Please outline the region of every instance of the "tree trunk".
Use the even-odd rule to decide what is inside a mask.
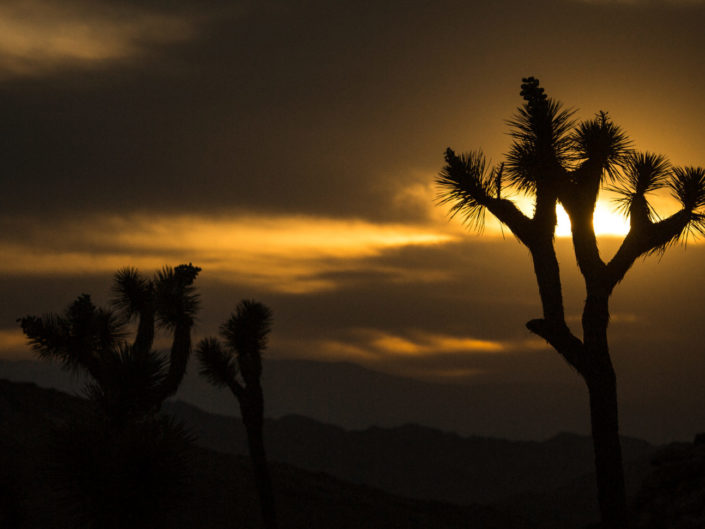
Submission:
[[[622,529],[626,527],[627,521],[626,496],[621,448],[619,436],[617,395],[615,373],[610,363],[586,377],[589,393],[591,422],[599,505],[603,529]]]
[[[245,390],[243,397],[240,403],[243,421],[247,434],[249,451],[253,466],[255,480],[260,500],[264,529],[276,529],[277,525],[273,489],[266,456],[263,437],[263,401],[262,390],[260,386],[248,386]]]
[[[159,407],[163,401],[176,393],[183,379],[191,352],[191,323],[178,323],[174,329],[174,335],[169,360],[169,367],[166,375],[162,382],[158,392],[156,405]]]

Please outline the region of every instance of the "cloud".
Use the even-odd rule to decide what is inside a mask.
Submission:
[[[461,357],[471,355],[488,355],[531,350],[543,350],[547,347],[543,342],[529,338],[518,340],[501,340],[483,339],[470,336],[462,336],[417,330],[408,331],[402,334],[397,334],[385,330],[372,328],[349,328],[344,331],[344,335],[339,338],[323,339],[312,349],[329,358],[340,360],[368,362],[396,360],[401,361],[412,358],[425,358],[453,356]],[[291,344],[280,343],[281,348]]]
[[[31,358],[32,356],[27,345],[27,339],[19,328],[17,329],[6,329],[0,328],[0,359],[24,359]]]
[[[349,328],[335,337],[310,341],[303,347],[294,340],[286,339],[273,340],[272,347],[299,358],[323,359],[358,363],[373,370],[387,372],[427,381],[456,382],[480,382],[492,379],[500,373],[506,374],[513,371],[524,371],[524,375],[548,364],[560,367],[553,354],[548,353],[549,348],[543,341],[527,338],[494,340],[465,335],[455,335],[416,329],[396,333],[378,328]],[[550,366],[546,373],[555,371]]]
[[[196,31],[196,20],[182,14],[147,10],[133,5],[108,2],[72,1],[60,2],[49,0],[10,0],[0,4],[0,76],[5,77],[40,74],[54,71],[65,65],[87,65],[131,57],[144,53],[152,45],[176,42],[192,38]]]
[[[126,217],[91,217],[48,225],[6,226],[4,239],[0,238],[4,258],[0,270],[10,275],[71,275],[83,272],[93,273],[112,272],[124,266],[133,266],[148,270],[162,267],[164,263],[193,262],[224,281],[258,285],[269,290],[296,293],[336,288],[335,273],[355,268],[361,259],[376,257],[388,251],[404,247],[441,244],[452,240],[452,236],[424,226],[393,224],[378,224],[362,221],[299,216],[262,217],[253,215],[218,218],[187,216],[145,216]],[[412,271],[400,270],[400,277],[413,275]]]

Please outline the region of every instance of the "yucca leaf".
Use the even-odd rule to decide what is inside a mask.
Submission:
[[[618,210],[629,215],[637,202],[645,204],[647,217],[651,222],[660,218],[645,198],[645,195],[663,188],[668,185],[670,164],[664,156],[648,152],[633,152],[625,156],[622,166],[623,173],[619,183],[606,189],[619,195],[615,201],[618,205]]]
[[[263,304],[253,300],[246,299],[239,303],[229,319],[220,328],[221,334],[228,344],[236,354],[240,372],[247,383],[254,381],[260,377],[262,369],[261,358],[267,343],[268,336],[271,330],[272,320],[271,310]]]
[[[607,113],[600,111],[594,119],[583,122],[578,125],[571,137],[573,144],[572,148],[576,161],[590,160],[598,163],[603,170],[603,175],[607,176],[609,181],[615,181],[619,176],[618,170],[624,162],[629,153],[630,142],[623,130],[612,122]]]
[[[201,269],[190,264],[188,265],[180,265],[175,268],[167,267],[158,272],[154,281],[156,311],[160,325],[168,329],[173,329],[178,323],[191,325],[199,306],[199,297],[195,292],[193,283]]]
[[[212,384],[217,387],[228,387],[235,381],[238,371],[237,365],[234,356],[225,351],[218,340],[214,338],[208,338],[200,341],[196,349],[196,354],[199,361],[199,374],[204,377]]]
[[[497,171],[490,172],[486,171],[486,161],[483,153],[478,151],[457,155],[448,147],[445,154],[446,164],[435,180],[439,190],[437,197],[438,204],[450,204],[450,217],[461,216],[464,224],[481,231],[484,226],[486,201],[497,193],[496,185],[501,184],[501,179],[496,179]]]

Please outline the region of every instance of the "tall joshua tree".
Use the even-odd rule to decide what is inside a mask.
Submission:
[[[481,151],[458,155],[449,148],[445,154],[445,165],[437,179],[440,190],[439,202],[451,205],[451,215],[460,215],[471,226],[481,229],[486,210],[498,218],[530,250],[543,311],[542,317],[526,322],[527,329],[548,342],[584,379],[588,390],[600,512],[604,527],[619,528],[626,526],[626,500],[619,433],[616,377],[608,348],[609,299],[612,291],[639,257],[663,251],[680,240],[705,233],[705,169],[690,167],[671,167],[662,155],[632,151],[625,133],[602,111],[592,120],[574,123],[571,112],[563,109],[560,103],[546,96],[537,79],[531,77],[523,79],[521,95],[525,101],[509,124],[513,141],[505,162],[490,170]],[[574,252],[587,290],[582,317],[582,338],[574,334],[566,324],[559,271],[554,245],[557,203],[561,203],[570,217]],[[630,229],[613,258],[607,262],[600,254],[592,220],[599,193],[604,187],[620,194],[619,207],[630,218]],[[657,216],[646,198],[649,193],[665,188],[682,204],[679,211],[664,219]],[[508,197],[506,189],[528,193],[534,197],[534,215],[526,216]]]
[[[147,415],[158,410],[163,400],[175,393],[184,375],[191,348],[190,332],[198,306],[198,297],[194,292],[193,283],[201,269],[189,264],[173,268],[165,267],[150,280],[145,278],[134,268],[125,268],[115,273],[112,290],[114,295],[112,303],[114,310],[107,310],[95,306],[87,294],[80,295],[67,309],[63,315],[24,316],[19,322],[32,347],[44,358],[59,360],[66,369],[85,371],[92,380],[88,387],[89,395],[116,424],[131,418]],[[173,339],[168,362],[152,349],[156,325],[173,332]],[[133,343],[129,344],[125,339],[125,324],[134,319],[138,320],[136,335]]]
[[[250,456],[252,460],[257,487],[260,498],[264,527],[268,529],[273,529],[277,527],[273,492],[263,439],[263,393],[261,384],[262,362],[262,353],[266,347],[268,335],[271,329],[272,317],[270,309],[264,305],[252,300],[242,300],[227,321],[221,326],[220,333],[226,342],[224,346],[216,338],[208,338],[201,341],[196,349],[201,366],[200,373],[216,386],[229,388],[238,401],[243,422],[246,429]]]

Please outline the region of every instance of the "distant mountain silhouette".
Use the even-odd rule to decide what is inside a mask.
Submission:
[[[566,433],[558,435],[544,442],[517,441],[480,437],[466,437],[412,424],[391,428],[372,427],[365,430],[349,431],[301,416],[293,415],[265,421],[265,434],[267,449],[271,459],[313,471],[321,471],[345,480],[375,486],[396,494],[425,499],[450,501],[461,504],[497,502],[509,496],[530,492],[536,495],[551,491],[592,472],[592,450],[590,437]],[[210,414],[183,402],[168,402],[163,410],[183,421],[194,433],[202,446],[225,453],[247,454],[245,431],[238,422],[231,417]],[[623,438],[626,461],[646,461],[655,448],[645,441]],[[581,491],[582,495],[594,496],[594,477],[590,475]]]
[[[526,383],[503,383],[456,385],[425,382],[373,371],[352,363],[273,359],[265,357],[262,383],[266,397],[265,414],[270,417],[298,414],[349,429],[363,429],[373,425],[391,427],[414,423],[467,435],[477,434],[513,439],[545,439],[561,431],[571,431],[588,434],[588,423],[575,410],[588,405],[583,390],[578,384],[558,383],[550,386]],[[62,372],[53,364],[28,361],[13,362],[0,360],[0,377],[18,381],[32,381],[43,387],[52,387],[70,392],[79,390],[82,384],[75,376]],[[198,375],[192,366],[175,397],[209,412],[230,415],[236,412],[227,390],[216,390]],[[364,386],[365,392],[357,391]]]
[[[508,439],[545,440],[564,430],[589,435],[589,424],[579,411],[581,406],[587,411],[587,399],[578,379],[558,382],[554,384],[504,383],[448,384],[425,382],[373,371],[351,363],[276,359],[270,357],[264,359],[263,386],[266,395],[265,416],[272,417],[298,414],[348,429],[363,429],[371,426],[392,427],[413,423],[466,435],[481,435]],[[656,443],[690,440],[698,430],[691,427],[698,423],[697,412],[685,411],[681,414],[664,415],[663,410],[654,410],[643,402],[622,399],[623,416],[630,416],[629,423],[638,426],[640,434],[634,436]],[[0,377],[16,381],[31,381],[43,387],[51,387],[71,393],[81,390],[82,382],[75,376],[61,371],[58,366],[47,362],[0,360]],[[176,397],[209,412],[227,415],[235,413],[231,397],[226,390],[216,390],[197,374],[197,369],[194,364],[187,373]],[[365,393],[357,391],[359,387],[366,387]]]
[[[533,529],[536,525],[494,508],[479,505],[459,506],[447,503],[406,499],[366,486],[347,483],[319,472],[313,473],[283,464],[272,464],[273,484],[279,499],[279,509],[282,529],[357,529],[362,527],[374,529],[403,528]],[[47,465],[51,457],[52,427],[79,416],[87,410],[85,401],[54,390],[43,389],[29,383],[15,383],[0,379],[0,492],[9,493],[0,500],[0,521],[3,527],[69,529],[69,525],[56,516],[59,498],[45,479]],[[210,529],[231,528],[235,519],[239,528],[256,529],[260,523],[255,491],[252,485],[251,466],[246,458],[196,448],[190,456],[193,468],[192,495],[179,508],[163,513],[167,524],[175,529],[205,527]]]

